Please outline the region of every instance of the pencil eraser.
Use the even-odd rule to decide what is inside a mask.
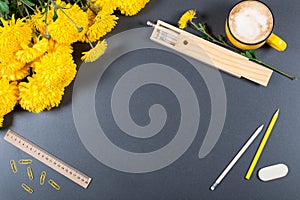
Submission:
[[[288,173],[288,166],[284,164],[280,163],[280,164],[273,165],[266,167],[263,168],[258,171],[258,176],[260,180],[264,181],[268,181],[285,177]]]

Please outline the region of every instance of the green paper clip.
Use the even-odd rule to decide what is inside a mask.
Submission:
[[[53,180],[51,178],[48,182],[51,186],[57,190],[60,190],[60,186]]]
[[[27,174],[29,179],[32,180],[34,179],[34,175],[33,174],[32,169],[29,165],[27,168]]]
[[[13,173],[17,173],[18,171],[16,164],[17,163],[13,160],[10,160],[10,165],[13,172]]]
[[[25,165],[32,164],[32,160],[30,159],[21,159],[20,161],[19,159],[19,164]]]
[[[43,171],[40,176],[40,185],[44,185],[44,184],[46,177],[46,173],[47,172]]]
[[[21,184],[23,185],[21,185],[24,190],[31,194],[35,191],[31,188],[31,187],[24,183]]]

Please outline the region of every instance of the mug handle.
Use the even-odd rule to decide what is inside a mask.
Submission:
[[[278,36],[276,34],[272,33],[269,38],[268,38],[266,42],[268,43],[266,44],[268,44],[275,49],[279,51],[284,51],[286,49],[287,45],[285,41]]]

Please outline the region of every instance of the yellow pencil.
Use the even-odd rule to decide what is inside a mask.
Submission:
[[[278,108],[277,110],[273,116],[269,125],[258,148],[254,157],[249,168],[245,177],[248,181],[249,180],[259,159],[260,156],[269,137],[272,130],[277,120],[279,113],[280,110]]]

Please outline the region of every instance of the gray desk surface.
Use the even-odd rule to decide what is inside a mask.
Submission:
[[[109,48],[106,54],[115,56],[122,46],[126,54],[89,65],[81,65],[76,81],[67,88],[60,108],[38,114],[29,113],[19,109],[6,116],[5,127],[1,129],[0,150],[0,197],[5,200],[26,199],[87,199],[91,200],[106,199],[126,199],[130,200],[151,199],[265,199],[299,199],[300,162],[299,158],[300,124],[300,82],[291,80],[274,73],[268,87],[262,87],[242,79],[238,79],[217,70],[202,71],[208,67],[200,63],[194,63],[187,58],[163,49],[149,41],[143,31],[147,20],[156,21],[158,18],[174,25],[182,13],[189,9],[196,9],[200,15],[199,19],[208,23],[215,34],[224,34],[224,21],[227,13],[236,1],[232,0],[197,0],[153,0],[137,16],[129,18],[121,17],[118,26],[106,38],[115,49]],[[276,23],[274,31],[287,41],[288,47],[285,52],[278,52],[268,47],[261,48],[258,53],[262,60],[282,70],[300,77],[299,66],[300,41],[299,36],[300,3],[296,0],[280,1],[265,1],[273,11]],[[36,177],[34,181],[28,181],[24,167],[19,166],[19,173],[12,174],[8,161],[12,159],[31,158],[2,139],[9,128],[19,133],[93,178],[89,188],[85,190],[34,159],[32,166]],[[280,116],[250,181],[243,179],[263,134],[254,142],[237,164],[214,192],[209,190],[210,186],[258,125],[268,123],[277,107],[281,109]],[[261,182],[256,175],[258,168],[277,163],[285,163],[290,167],[288,176],[279,180],[268,182]],[[221,127],[218,141],[208,155],[200,159],[198,153],[209,127]],[[45,169],[49,177],[55,179],[61,186],[61,191],[56,191],[47,185],[38,186],[38,174]],[[134,50],[130,40],[121,40],[130,36],[132,32],[123,32],[132,29],[138,31],[137,38],[144,37],[144,45],[138,50]],[[97,123],[106,136],[102,141],[94,139],[101,135],[99,127],[88,126],[96,115]],[[34,194],[28,195],[20,186],[23,182],[30,184],[35,190]],[[211,86],[205,79],[208,73],[220,84]],[[82,83],[77,79],[83,79],[85,71],[91,71],[90,80]],[[147,138],[139,138],[128,135],[140,132]],[[107,139],[116,145],[107,146],[115,149],[106,149]],[[178,144],[166,146],[179,138],[183,139]],[[151,123],[148,113],[150,109],[154,117]],[[86,107],[94,108],[94,112],[87,113]],[[144,69],[148,67],[155,70],[149,73]],[[140,86],[130,92],[141,79]],[[158,156],[159,149],[168,150]],[[112,94],[116,96],[111,107]],[[85,48],[80,45],[76,45],[76,49]],[[126,108],[130,112],[130,116],[126,115]],[[198,106],[194,107],[195,96]],[[79,49],[74,56],[79,57]],[[96,93],[91,93],[93,85]],[[122,149],[122,154],[114,153]],[[222,115],[225,120],[222,127]],[[126,93],[131,95],[126,100]],[[175,84],[181,81],[186,84]],[[187,112],[184,108],[192,110]],[[124,82],[118,82],[121,78]]]

